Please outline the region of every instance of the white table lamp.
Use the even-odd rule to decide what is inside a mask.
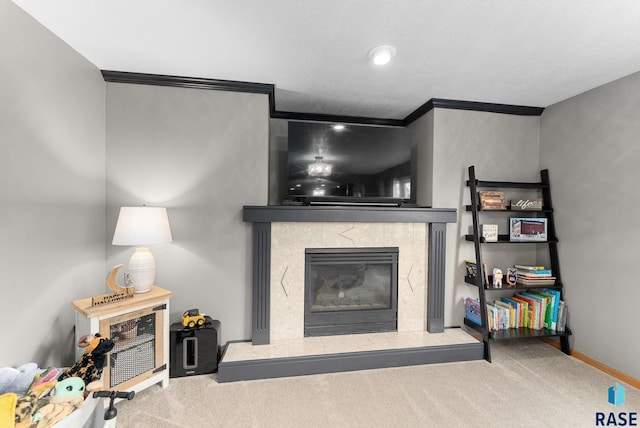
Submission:
[[[133,245],[137,247],[129,262],[128,270],[131,283],[135,293],[143,293],[149,291],[154,283],[156,268],[155,259],[146,246],[156,244],[168,243],[172,242],[172,237],[166,208],[142,206],[144,207],[121,207],[116,225],[112,245]]]

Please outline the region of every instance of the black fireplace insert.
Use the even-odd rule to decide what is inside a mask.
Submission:
[[[322,248],[305,250],[305,321],[304,332],[305,336],[318,336],[391,331],[397,331],[398,247],[377,247],[375,248]]]

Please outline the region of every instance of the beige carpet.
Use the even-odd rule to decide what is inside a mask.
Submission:
[[[537,340],[496,343],[493,347],[493,363],[479,361],[418,366],[218,384],[215,375],[171,379],[169,388],[154,386],[137,394],[133,401],[118,403],[118,428],[229,427],[368,427],[596,427],[595,412],[640,412],[640,391],[626,385],[626,403],[617,408],[607,402],[607,391],[616,379]]]

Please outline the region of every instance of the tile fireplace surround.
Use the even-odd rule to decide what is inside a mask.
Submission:
[[[219,365],[219,382],[430,363],[482,359],[483,345],[461,332],[454,334],[444,327],[444,285],[446,224],[456,222],[456,210],[406,207],[316,206],[244,206],[243,221],[253,223],[253,264],[252,343],[230,343]],[[397,247],[399,251],[398,266],[398,312],[397,333],[378,334],[377,340],[394,341],[393,349],[344,347],[345,352],[293,353],[266,351],[276,357],[264,358],[265,349],[282,349],[285,343],[317,343],[330,340],[348,340],[349,336],[331,336],[323,338],[304,338],[304,276],[306,248],[361,248],[366,247]],[[436,346],[427,346],[429,339],[421,338],[417,346],[401,347],[393,336],[417,335],[433,336]],[[356,335],[353,344],[366,336]],[[444,337],[457,337],[453,344]]]

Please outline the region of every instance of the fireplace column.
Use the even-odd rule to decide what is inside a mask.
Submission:
[[[252,313],[252,345],[270,344],[270,331],[269,327],[270,319],[270,287],[271,265],[271,223],[253,223],[253,293],[252,304],[253,308]]]
[[[431,333],[444,332],[444,312],[445,290],[445,266],[446,244],[446,223],[429,223],[429,233],[428,254],[427,261],[428,265],[427,288],[427,331]]]

